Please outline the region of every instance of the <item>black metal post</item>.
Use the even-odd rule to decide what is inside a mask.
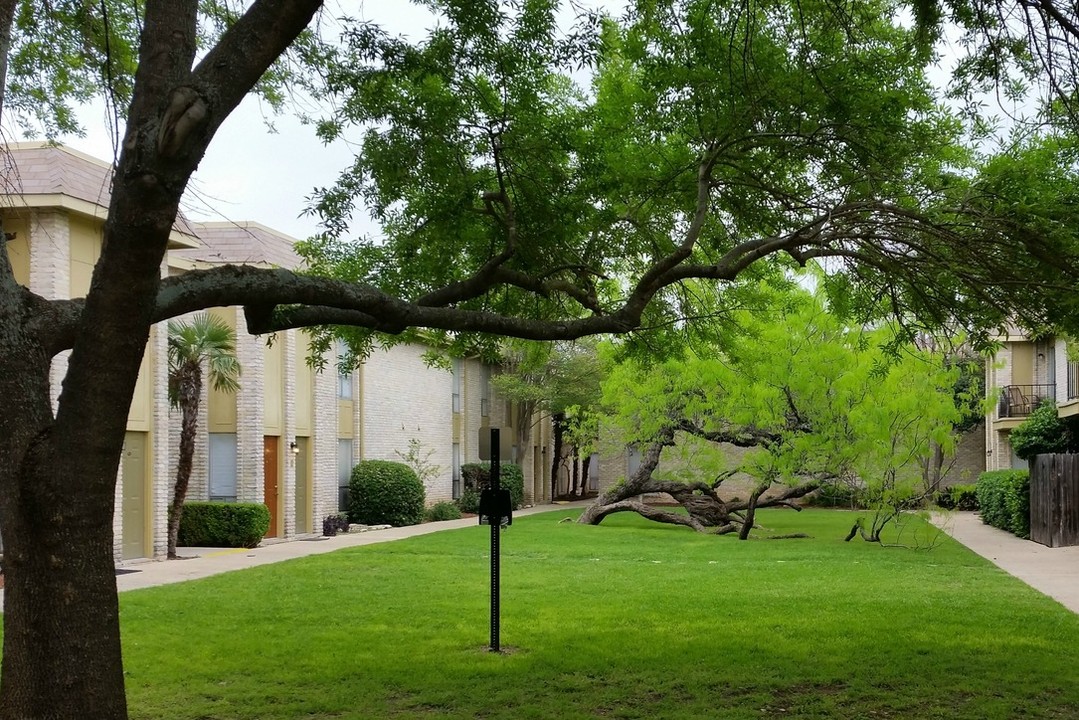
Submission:
[[[490,519],[491,595],[490,652],[500,652],[500,534],[502,517],[493,515]],[[499,497],[500,483],[500,431],[496,428],[491,428],[491,457],[490,476],[491,490],[495,498]]]

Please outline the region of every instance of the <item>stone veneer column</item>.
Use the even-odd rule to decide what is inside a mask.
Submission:
[[[337,467],[338,421],[337,386],[337,372],[334,358],[328,358],[325,370],[314,374],[313,383],[313,436],[311,440],[313,448],[311,469],[313,490],[312,499],[314,531],[321,532],[321,519],[337,512],[338,494]]]
[[[30,276],[29,290],[49,300],[70,298],[70,233],[67,213],[52,211],[33,211],[29,220]],[[57,408],[63,379],[66,374],[69,351],[64,351],[53,358],[50,374],[50,389],[54,413]]]
[[[297,331],[291,330],[279,333],[276,341],[282,343],[283,360],[282,364],[283,382],[282,395],[283,404],[283,436],[281,440],[284,459],[281,488],[281,492],[284,496],[283,500],[284,526],[282,530],[283,537],[290,538],[296,536],[296,456],[291,452],[290,443],[296,442],[296,353]]]
[[[249,335],[242,309],[236,308],[237,357],[243,370],[239,389],[236,394],[237,412],[237,500],[245,502],[264,502],[264,392],[263,388],[264,374],[263,346],[265,338]]]

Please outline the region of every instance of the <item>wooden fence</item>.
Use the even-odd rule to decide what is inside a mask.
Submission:
[[[1060,454],[1036,455],[1030,463],[1030,539],[1049,547],[1058,547],[1079,545],[1079,455]]]

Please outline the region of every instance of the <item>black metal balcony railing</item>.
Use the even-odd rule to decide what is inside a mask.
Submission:
[[[1003,387],[998,406],[998,417],[1003,418],[1026,417],[1044,401],[1055,399],[1055,384],[1040,384],[1038,385],[1011,385]]]

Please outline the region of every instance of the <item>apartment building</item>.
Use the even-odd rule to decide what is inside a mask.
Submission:
[[[435,472],[427,480],[428,503],[452,499],[460,493],[460,465],[479,460],[478,438],[482,428],[503,427],[512,433],[513,410],[495,395],[488,379],[497,369],[470,358],[455,360],[448,371],[424,362],[425,347],[405,344],[375,351],[363,365],[350,373],[337,370],[337,351],[326,360],[326,371],[316,371],[309,362],[308,334],[290,330],[269,338],[249,335],[241,308],[225,307],[209,310],[236,330],[238,359],[243,369],[238,392],[230,394],[206,388],[201,408],[189,500],[262,501],[271,511],[269,538],[289,539],[321,531],[321,519],[343,508],[350,469],[360,459],[400,460],[412,442]],[[111,172],[109,164],[69,149],[38,144],[11,145],[6,160],[10,191],[2,208],[8,253],[18,281],[48,299],[84,296],[100,252]],[[152,330],[130,411],[116,495],[115,550],[118,560],[159,557],[165,553],[167,513],[179,444],[179,412],[169,408],[167,397],[166,329],[163,323]],[[191,223],[180,217],[173,230],[163,276],[229,263],[297,269],[302,261],[292,250],[295,240],[257,223]],[[533,444],[519,453],[526,478],[526,502],[550,501],[542,460],[550,443],[549,422],[534,417]],[[67,368],[63,354],[54,361],[51,375],[54,403]]]
[[[1064,417],[1079,414],[1079,363],[1069,362],[1065,340],[1056,337],[1031,338],[1017,328],[1010,328],[1005,336],[999,338],[1003,346],[986,368],[986,388],[996,391],[997,401],[986,417],[986,465],[989,470],[1027,467],[1027,462],[1014,455],[1009,440],[1011,430],[1024,421],[1041,402],[1047,399],[1055,400],[1059,416]]]

